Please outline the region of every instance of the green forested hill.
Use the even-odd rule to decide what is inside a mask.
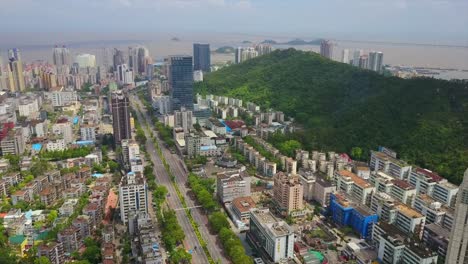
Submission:
[[[362,147],[366,156],[369,149],[375,149],[379,146],[387,146],[397,151],[400,157],[414,164],[434,170],[450,179],[453,183],[459,183],[468,164],[468,84],[427,78],[421,78],[406,80],[394,77],[385,77],[375,73],[323,58],[314,53],[289,49],[279,51],[219,70],[206,76],[204,82],[197,84],[196,88],[197,92],[232,96],[255,102],[264,107],[270,107],[283,111],[297,120],[305,129],[299,136],[304,145],[309,149],[331,150],[349,152],[354,147]]]

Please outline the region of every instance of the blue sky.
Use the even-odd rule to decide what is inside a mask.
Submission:
[[[3,19],[0,32],[107,32],[204,32],[266,34],[282,36],[303,36],[351,39],[437,42],[441,39],[450,39],[462,44],[468,44],[468,0],[0,0],[0,15]]]

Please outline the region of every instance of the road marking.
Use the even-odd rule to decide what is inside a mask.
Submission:
[[[189,207],[183,208],[179,208],[173,210],[175,211],[188,209],[199,208],[203,206],[200,205],[198,206]]]

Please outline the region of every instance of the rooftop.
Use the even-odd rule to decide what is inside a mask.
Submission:
[[[260,223],[264,228],[270,232],[275,236],[279,237],[280,236],[285,236],[291,234],[292,234],[293,231],[291,227],[285,222],[274,217],[272,213],[267,209],[264,208],[260,209],[256,209],[252,211],[252,216],[254,216]]]
[[[371,151],[371,153],[372,153],[378,157],[378,158],[383,160],[392,162],[393,163],[403,167],[404,166],[408,166],[410,165],[406,162],[402,160],[397,159],[390,156],[383,152],[375,151]]]
[[[428,178],[431,178],[433,181],[438,182],[444,180],[444,178],[436,173],[429,170],[420,168],[416,168],[416,173],[424,175]]]
[[[392,180],[392,181],[395,187],[396,186],[397,186],[402,189],[407,190],[412,190],[416,188],[414,187],[406,181],[399,179],[396,179]]]
[[[256,205],[252,198],[249,196],[245,197],[241,197],[235,198],[232,202],[232,206],[238,209],[241,213],[250,211],[252,209],[256,207]]]
[[[400,204],[396,206],[397,210],[406,216],[412,218],[420,218],[424,216],[415,210],[405,205],[401,204]]]
[[[362,188],[371,188],[372,186],[370,183],[353,173],[347,170],[342,170],[338,172],[341,176],[345,177],[349,177],[354,183]]]

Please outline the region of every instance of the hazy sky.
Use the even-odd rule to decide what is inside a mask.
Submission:
[[[468,45],[468,0],[0,0],[0,15],[2,19],[0,32],[166,32],[185,33],[190,32],[268,34],[277,36],[320,37],[349,39],[409,41],[418,41],[430,43],[456,42],[460,44]]]

